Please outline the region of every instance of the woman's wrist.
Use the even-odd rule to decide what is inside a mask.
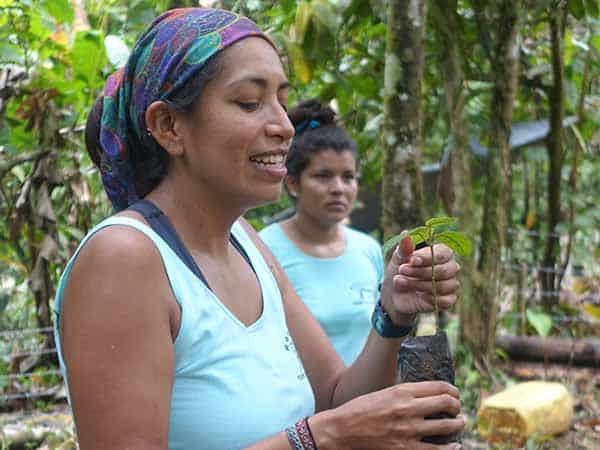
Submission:
[[[292,450],[318,450],[317,446],[308,421],[308,416],[296,422],[293,426],[288,427],[285,431],[287,436],[288,442]]]
[[[398,313],[393,306],[392,296],[392,289],[385,281],[379,285],[380,297],[379,301],[384,311],[387,312],[395,326],[409,326],[414,324],[417,314]]]
[[[308,418],[309,426],[315,443],[318,450],[333,450],[343,448],[347,449],[351,448],[347,446],[341,428],[339,419],[334,411],[336,410],[326,410]]]
[[[398,326],[408,326],[414,323],[418,314],[411,314],[395,312],[393,306],[389,303],[392,303],[391,296],[388,292],[384,292],[383,285],[380,285],[379,289],[381,293],[379,301],[384,310],[388,313],[394,324]]]

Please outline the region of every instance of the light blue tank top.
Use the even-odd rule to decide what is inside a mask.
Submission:
[[[353,363],[363,348],[371,329],[371,316],[379,295],[378,287],[383,278],[383,261],[381,247],[375,239],[368,235],[345,226],[346,247],[343,254],[334,258],[318,258],[303,253],[287,236],[278,222],[260,231],[260,236],[280,262],[297,293],[320,323],[332,344],[347,366]]]
[[[257,275],[262,292],[263,312],[256,322],[248,327],[239,321],[187,267],[165,242],[149,227],[132,218],[112,217],[102,222],[89,232],[66,267],[59,283],[55,304],[55,323],[54,329],[62,369],[66,379],[66,372],[61,350],[58,323],[61,304],[68,276],[74,261],[85,242],[100,229],[113,225],[126,225],[139,230],[151,239],[159,250],[174,296],[181,308],[181,326],[175,342],[175,368],[169,428],[169,450],[230,450],[243,448],[283,430],[303,417],[314,414],[314,396],[286,324],[282,301],[276,280],[256,246],[239,223],[234,224],[232,232],[247,253]]]

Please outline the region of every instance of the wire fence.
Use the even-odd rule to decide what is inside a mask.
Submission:
[[[27,334],[34,335],[46,333],[53,331],[52,327],[46,327],[44,328],[32,328],[22,329],[8,330],[0,331],[0,339],[4,337],[22,336]]]
[[[4,363],[4,371],[0,371],[0,410],[12,402],[18,400],[22,401],[55,398],[60,392],[63,386],[63,376],[60,370],[49,367],[38,367],[32,371],[22,370],[23,361],[32,360],[35,368],[38,358],[57,354],[57,348],[45,348],[44,341],[39,337],[52,332],[52,327],[13,329],[0,331],[0,362]]]
[[[531,267],[526,265],[512,263],[508,263],[503,265],[504,268],[509,271],[520,272],[524,271],[529,274],[536,273],[551,273],[563,275],[568,271],[565,269],[556,269],[552,267],[548,267],[542,266]]]

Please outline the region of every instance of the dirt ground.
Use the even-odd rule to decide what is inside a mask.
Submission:
[[[574,399],[574,417],[570,429],[562,435],[551,437],[542,437],[528,441],[524,447],[517,447],[506,445],[494,447],[479,439],[475,428],[474,417],[469,417],[469,426],[463,444],[463,450],[482,450],[486,449],[503,450],[521,449],[530,450],[600,450],[600,368],[569,367],[562,365],[545,365],[541,363],[513,362],[504,365],[502,369],[506,374],[519,381],[540,380],[562,382],[572,394]]]

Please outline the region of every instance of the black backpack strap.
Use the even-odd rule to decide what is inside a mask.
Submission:
[[[129,206],[129,209],[137,212],[143,216],[151,227],[170,247],[179,257],[188,268],[210,289],[207,281],[202,272],[189,252],[179,237],[176,231],[164,213],[158,207],[148,200],[142,199]],[[255,271],[248,255],[236,238],[230,234],[230,241],[233,245],[249,264],[253,271]]]

